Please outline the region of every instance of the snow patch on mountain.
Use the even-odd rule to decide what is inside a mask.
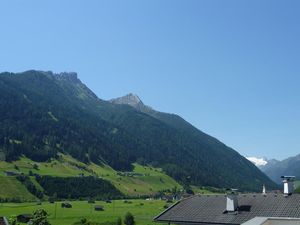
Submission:
[[[267,165],[268,161],[267,160],[263,158],[251,157],[246,157],[246,159],[247,159],[257,166],[257,167],[261,167]]]

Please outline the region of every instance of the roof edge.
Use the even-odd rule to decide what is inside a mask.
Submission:
[[[166,220],[162,220],[160,221],[154,221],[156,222],[160,222],[164,223],[167,222],[176,223],[191,224],[201,224],[208,225],[206,224],[215,225],[213,224],[218,225],[239,225],[241,224],[231,223],[221,223],[217,222],[219,223],[211,222],[203,222],[187,221],[178,221],[176,220],[172,221]]]
[[[195,196],[192,196],[188,198],[182,199],[178,201],[174,204],[168,208],[166,209],[158,215],[153,218],[152,220],[156,222],[159,222],[157,219],[165,213],[174,207],[178,204],[186,200],[196,197],[198,195],[193,195]]]
[[[183,201],[181,200],[180,200],[168,208],[166,209],[158,215],[153,218],[152,220],[156,222],[158,222],[158,220],[157,219],[165,213],[174,207],[181,202]]]

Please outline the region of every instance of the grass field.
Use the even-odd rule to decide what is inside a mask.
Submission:
[[[191,186],[191,188],[195,194],[212,194],[217,192],[215,192],[211,191],[205,188],[203,188],[195,186]]]
[[[18,180],[14,177],[0,177],[0,196],[1,198],[5,198],[12,199],[12,198],[16,199],[16,198],[21,200],[22,201],[35,201],[36,199]]]
[[[150,225],[154,224],[152,221],[153,217],[157,215],[164,210],[165,201],[155,200],[129,200],[133,203],[126,203],[122,200],[116,200],[111,203],[101,202],[97,202],[94,204],[90,204],[85,201],[77,201],[71,202],[72,208],[68,209],[64,208],[65,209],[61,208],[61,203],[56,203],[52,204],[48,203],[44,203],[41,205],[26,203],[14,204],[16,203],[5,203],[0,205],[0,216],[4,216],[8,217],[12,215],[15,215],[27,213],[31,213],[35,210],[39,208],[43,208],[50,214],[49,219],[52,225],[71,225],[75,222],[79,222],[81,218],[86,218],[89,220],[96,222],[103,223],[111,221],[111,222],[115,221],[119,217],[124,218],[124,216],[127,212],[131,212],[134,216],[136,220],[136,225]],[[94,205],[100,205],[104,207],[104,211],[94,211]]]
[[[134,164],[134,172],[142,175],[140,176],[127,176],[121,175],[110,167],[106,165],[101,166],[93,163],[89,164],[88,165],[78,161],[70,156],[61,154],[59,159],[55,159],[50,162],[38,163],[24,157],[17,161],[10,163],[4,161],[0,161],[0,177],[4,175],[4,171],[17,171],[26,174],[30,171],[42,175],[47,175],[61,177],[72,177],[79,176],[79,174],[84,174],[85,176],[96,175],[111,182],[117,188],[126,195],[134,197],[142,195],[150,195],[160,191],[175,188],[173,187],[181,188],[181,185],[179,184],[173,179],[165,174],[160,168],[156,168]]]

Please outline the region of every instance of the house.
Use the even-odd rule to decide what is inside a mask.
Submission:
[[[94,207],[95,211],[104,211],[104,207],[102,206],[98,205]]]
[[[264,225],[268,224],[285,225],[293,224],[299,222],[295,224],[300,224],[300,194],[293,194],[293,181],[294,177],[283,177],[284,187],[284,192],[281,194],[268,193],[256,194],[237,194],[236,189],[226,195],[197,195],[180,201],[166,210],[156,217],[154,219],[155,222],[163,222],[163,223],[184,225],[188,224],[199,225],[255,225],[259,224]]]
[[[21,175],[24,173],[13,171],[4,171],[5,176],[16,176]]]
[[[9,224],[6,218],[4,217],[0,217],[0,225],[9,225]]]
[[[67,202],[63,202],[62,204],[61,202],[61,208],[72,208],[72,204],[71,204]]]
[[[21,214],[17,216],[17,221],[21,223],[27,223],[32,219],[32,215],[30,214]]]

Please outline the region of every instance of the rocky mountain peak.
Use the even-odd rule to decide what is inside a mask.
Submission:
[[[67,72],[55,73],[51,71],[32,70],[31,70],[26,72],[31,73],[36,73],[46,75],[46,76],[54,78],[58,80],[62,80],[70,82],[81,83],[81,82],[78,78],[78,76],[76,72]]]
[[[58,79],[70,81],[75,82],[79,81],[78,78],[77,73],[75,72],[63,72],[61,73],[55,74]]]
[[[127,104],[130,104],[134,105],[139,104],[143,104],[143,103],[139,97],[138,95],[131,93],[123,97],[123,101],[124,99],[126,103],[127,100]]]
[[[116,104],[129,105],[140,111],[145,112],[152,110],[151,107],[145,105],[137,94],[130,93],[126,95],[125,96],[109,100],[111,101],[109,102]]]
[[[122,97],[116,98],[109,101],[116,104],[123,104],[130,105],[134,107],[138,105],[144,105],[142,101],[141,100],[138,95],[131,93],[128,94]]]

